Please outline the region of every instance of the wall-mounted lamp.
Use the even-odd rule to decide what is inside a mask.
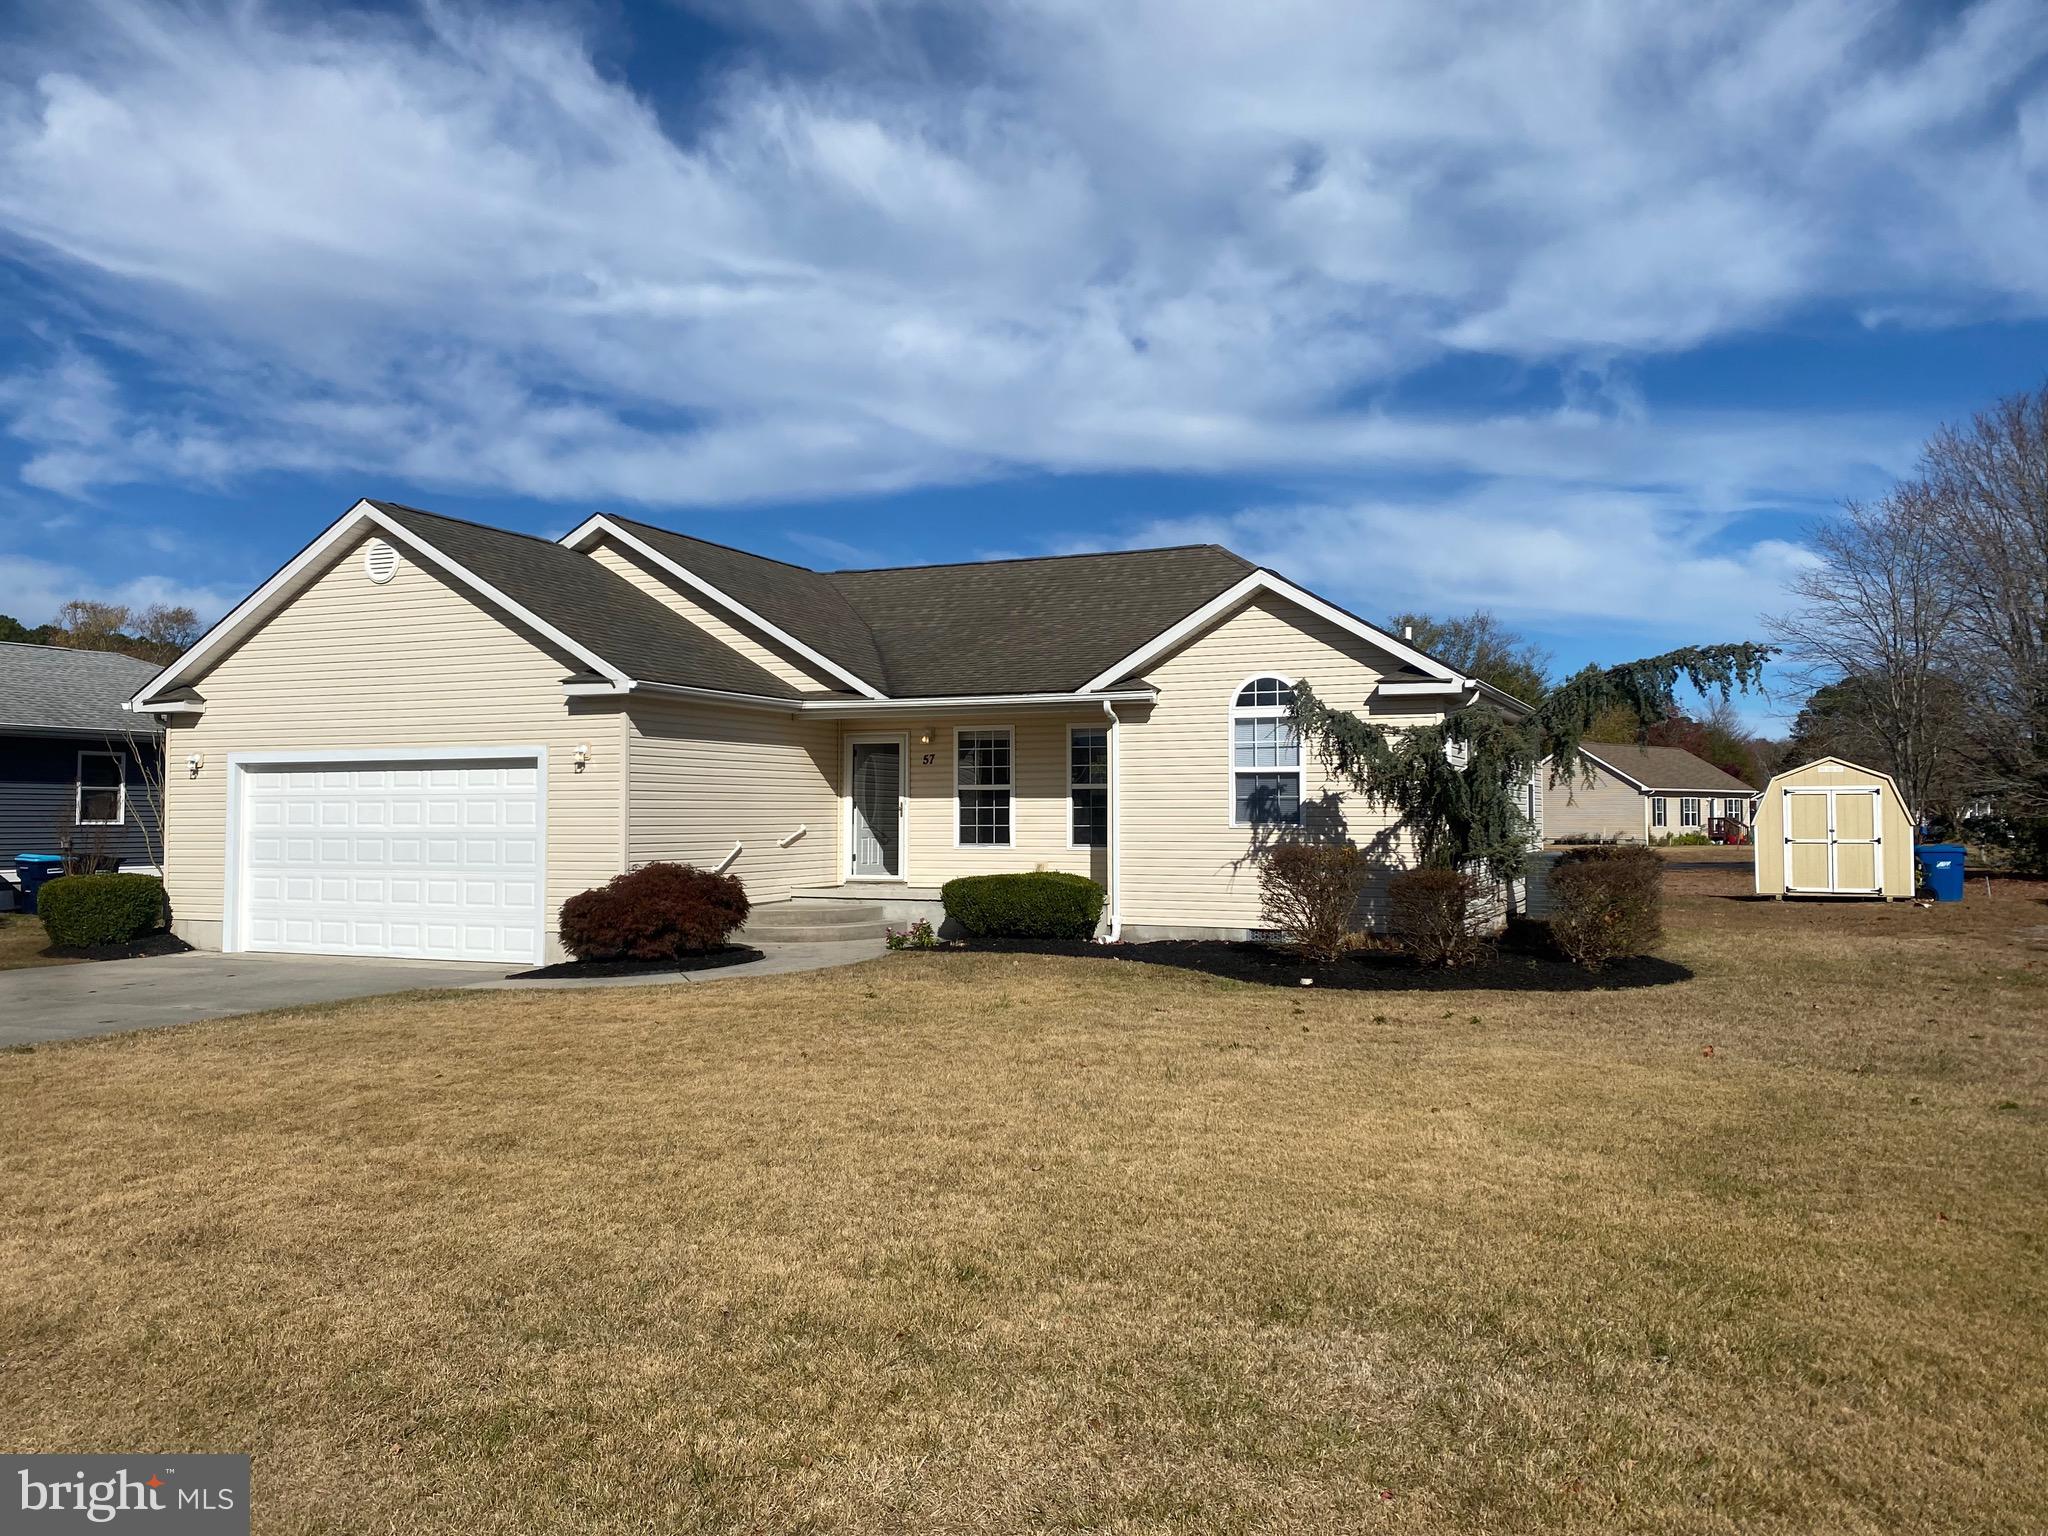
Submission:
[[[579,743],[574,747],[573,755],[575,772],[582,773],[587,766],[589,754],[589,747],[587,743]]]
[[[930,746],[932,741],[932,736],[929,728],[926,728],[921,731],[919,739],[921,746]]]
[[[188,776],[196,777],[204,763],[205,759],[203,752],[192,752],[187,756],[186,765]]]

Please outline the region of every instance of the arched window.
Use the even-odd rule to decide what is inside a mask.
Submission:
[[[1232,826],[1268,824],[1298,825],[1302,816],[1303,776],[1300,743],[1288,715],[1295,701],[1291,682],[1277,676],[1264,676],[1245,681],[1235,696],[1231,713]]]

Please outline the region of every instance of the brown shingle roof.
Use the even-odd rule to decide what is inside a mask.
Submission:
[[[1630,744],[1588,743],[1580,748],[1584,754],[1651,792],[1707,793],[1724,795],[1756,793],[1749,785],[1685,749]]]
[[[639,681],[670,683],[771,697],[798,697],[797,691],[594,560],[555,542],[379,500],[372,505],[549,625]]]
[[[798,640],[883,692],[889,692],[888,671],[869,627],[828,576],[802,567],[607,513],[607,518]]]
[[[830,573],[828,579],[868,626],[886,665],[890,694],[905,697],[1073,691],[1236,583],[1255,567],[1219,545],[1197,545],[1163,549]]]

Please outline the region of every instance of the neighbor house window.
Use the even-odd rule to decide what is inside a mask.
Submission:
[[[1686,828],[1698,828],[1701,823],[1701,801],[1699,797],[1680,797],[1680,826]]]
[[[1724,813],[1727,817],[1739,820],[1746,820],[1746,802],[1739,798],[1731,798],[1724,801]]]
[[[1006,729],[956,731],[956,786],[958,843],[963,846],[1008,846],[1012,840],[1012,734]]]
[[[1656,828],[1665,828],[1668,823],[1667,800],[1662,797],[1654,797],[1651,802],[1652,825]]]
[[[76,791],[75,822],[80,825],[120,825],[125,819],[125,778],[122,760],[116,753],[82,752],[78,756],[78,781]]]
[[[1295,699],[1291,683],[1271,676],[1250,680],[1237,692],[1231,713],[1232,825],[1268,824],[1295,825],[1300,822],[1303,793],[1303,776],[1300,743],[1289,715]]]
[[[1108,730],[1104,727],[1072,727],[1070,731],[1070,847],[1105,847],[1108,840]]]

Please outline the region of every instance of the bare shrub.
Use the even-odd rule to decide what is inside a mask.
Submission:
[[[1547,880],[1553,903],[1550,931],[1559,948],[1574,961],[1596,971],[1609,960],[1649,953],[1662,938],[1661,905],[1664,864],[1657,854],[1642,848],[1580,849],[1560,857]]]
[[[1475,876],[1458,870],[1430,866],[1403,872],[1389,882],[1390,915],[1394,931],[1417,962],[1430,967],[1455,967],[1471,963],[1487,948],[1487,936],[1480,930],[1475,910],[1482,895],[1481,883]]]
[[[1332,963],[1356,942],[1354,915],[1361,892],[1374,867],[1366,855],[1347,842],[1287,841],[1265,850],[1259,861],[1263,923],[1280,931],[1303,956],[1318,963]]]

